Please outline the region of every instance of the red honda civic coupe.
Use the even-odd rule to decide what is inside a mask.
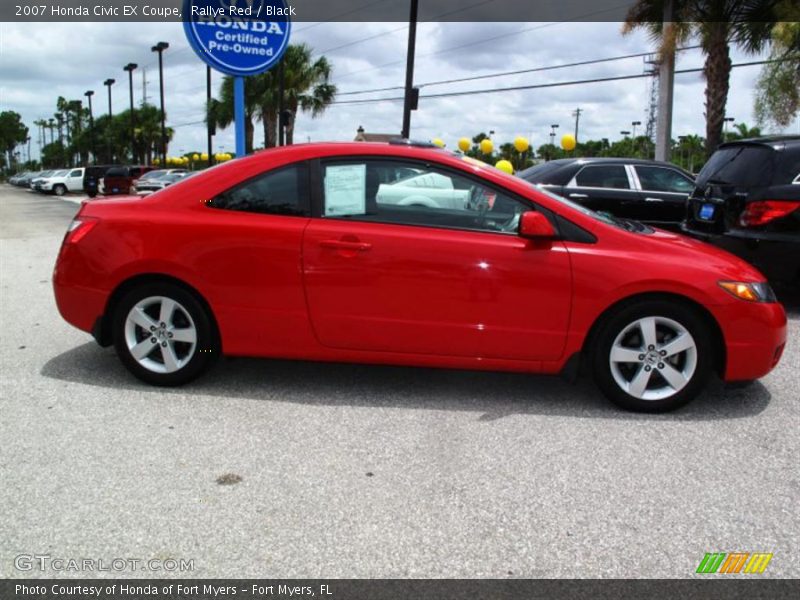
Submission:
[[[494,168],[447,151],[403,140],[389,144],[335,143],[299,145],[266,151],[219,165],[147,197],[92,201],[82,205],[63,241],[53,279],[58,309],[69,323],[92,334],[102,346],[114,345],[122,362],[138,378],[155,385],[180,385],[205,372],[220,354],[229,355],[540,373],[577,373],[579,361],[590,368],[600,389],[614,402],[627,409],[652,412],[674,409],[698,395],[712,371],[727,381],[753,380],[766,374],[778,364],[786,339],[786,315],[761,273],[740,259],[692,239],[591,211]]]

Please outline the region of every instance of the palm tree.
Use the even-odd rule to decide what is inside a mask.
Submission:
[[[322,114],[333,101],[337,91],[337,87],[329,82],[332,68],[328,60],[323,56],[312,62],[312,50],[307,44],[289,45],[283,58],[285,73],[285,106],[292,116],[286,128],[286,144],[293,144],[294,125],[298,110],[308,113],[314,118]]]
[[[332,68],[325,56],[312,61],[313,50],[306,44],[289,45],[282,59],[284,74],[284,99],[286,108],[293,116],[286,128],[286,142],[292,144],[295,118],[298,111],[311,113],[312,118],[319,116],[334,101],[337,87],[329,82]],[[254,131],[253,118],[261,120],[264,130],[265,147],[277,146],[279,94],[279,66],[270,71],[245,79],[245,108],[246,152],[252,152]],[[215,124],[224,129],[234,120],[233,95],[233,77],[225,76],[220,87],[220,99],[212,102],[209,113]]]
[[[220,86],[220,100],[211,100],[211,104],[208,108],[208,116],[214,126],[224,129],[234,121],[234,78],[225,75]],[[258,107],[258,96],[257,92],[258,86],[257,76],[245,77],[245,134],[246,142],[245,147],[246,153],[253,152],[254,129],[253,120]]]
[[[660,53],[664,54],[691,40],[698,40],[705,57],[704,74],[707,82],[705,107],[706,127],[706,154],[710,155],[721,142],[731,68],[730,49],[731,43],[748,53],[759,53],[769,41],[772,28],[775,23],[775,0],[640,0],[628,11],[622,34],[626,34],[638,28],[646,28],[658,46]],[[665,2],[673,2],[675,27],[665,28],[663,19]],[[664,35],[668,31],[672,31],[672,35]]]

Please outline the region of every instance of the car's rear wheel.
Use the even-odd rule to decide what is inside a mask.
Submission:
[[[54,194],[58,196],[62,196],[66,193],[67,189],[64,185],[59,184],[55,186],[54,185],[53,190]]]
[[[150,384],[168,386],[181,385],[197,377],[209,368],[219,353],[216,333],[208,312],[193,294],[179,286],[168,283],[154,283],[141,286],[128,293],[118,304],[113,316],[113,330],[115,347],[122,362],[136,377]]]
[[[664,300],[651,300],[629,305],[613,313],[599,329],[593,357],[594,374],[597,384],[610,400],[625,409],[643,412],[662,412],[676,409],[691,401],[703,388],[714,364],[712,333],[701,315],[689,306]]]

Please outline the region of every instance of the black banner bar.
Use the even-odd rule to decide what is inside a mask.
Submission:
[[[628,600],[679,598],[683,600],[779,600],[800,597],[800,587],[797,580],[754,579],[752,575],[725,576],[709,575],[699,579],[675,580],[465,580],[439,579],[431,580],[385,579],[381,580],[299,579],[270,580],[174,579],[148,580],[138,579],[116,579],[0,580],[0,598],[7,600],[225,600],[232,598],[251,600],[400,600],[571,600],[589,599]]]

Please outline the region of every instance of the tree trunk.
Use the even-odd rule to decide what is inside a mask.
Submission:
[[[731,67],[730,50],[727,39],[727,35],[730,25],[725,22],[707,23],[708,31],[707,45],[706,52],[707,56],[704,69],[704,73],[707,81],[705,111],[706,109],[706,155],[710,157],[722,140],[722,132],[729,89],[729,82]]]
[[[247,115],[245,119],[245,150],[246,154],[250,154],[253,152],[254,130],[254,126],[253,121],[251,115]]]
[[[264,113],[265,117],[263,119],[265,142],[265,148],[274,148],[277,144],[277,112],[273,110],[269,110]]]

